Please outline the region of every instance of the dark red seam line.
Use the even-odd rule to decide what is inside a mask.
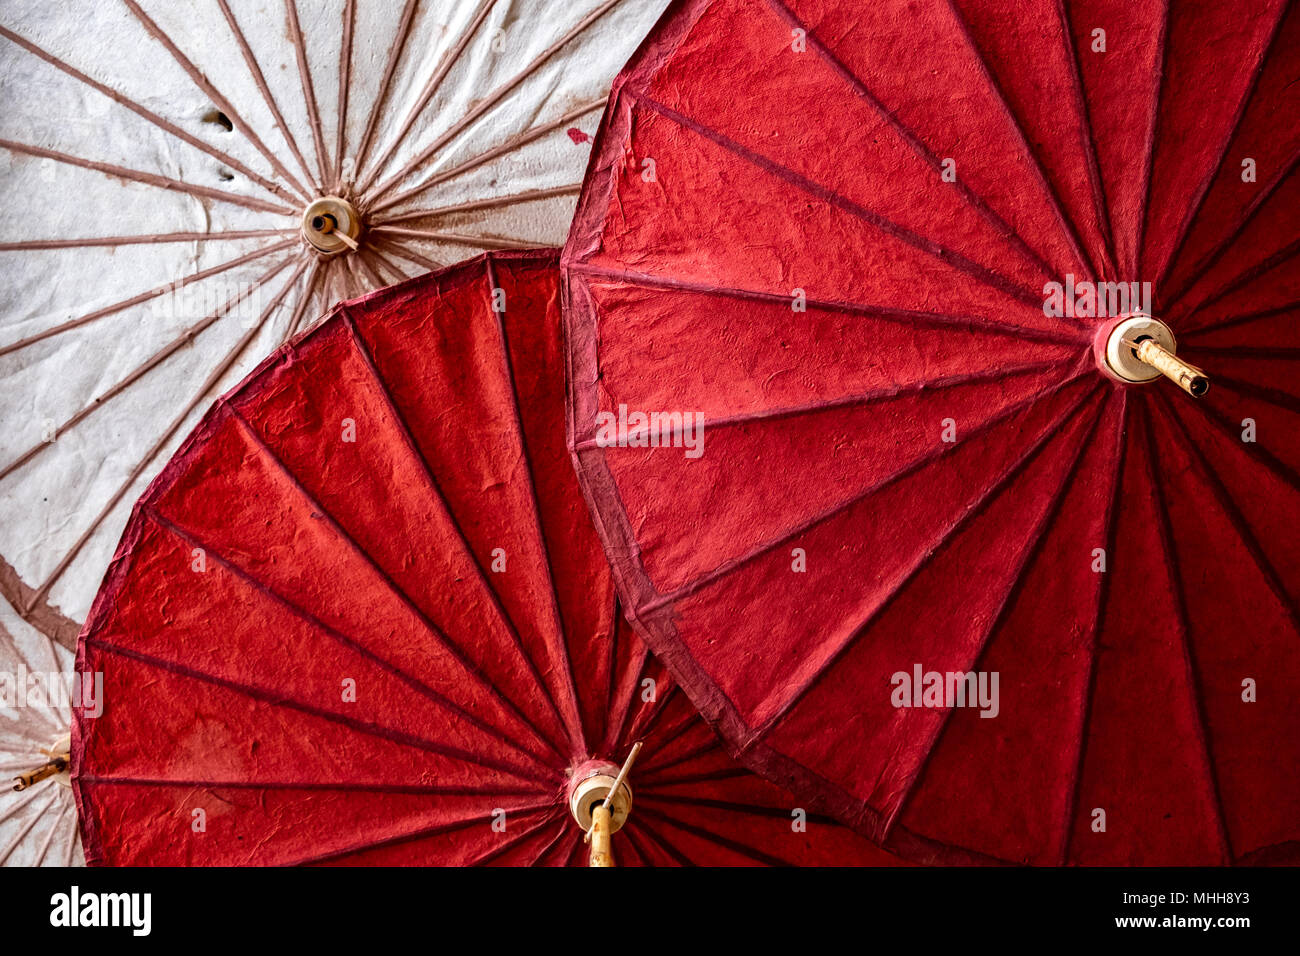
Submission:
[[[1253,383],[1242,381],[1225,374],[1215,373],[1214,378],[1214,383],[1225,385],[1244,396],[1256,399],[1291,412],[1300,413],[1300,397],[1295,396],[1278,390],[1257,385]]]
[[[346,727],[360,734],[388,741],[545,785],[552,783],[548,779],[521,772],[515,768],[456,748],[443,746],[415,735],[386,728],[373,722],[357,720],[300,702],[277,696],[254,686],[204,673],[188,667],[110,643],[97,638],[85,637],[83,643],[107,653],[126,658],[162,671],[224,688],[268,705],[292,710]]]
[[[1091,110],[1084,84],[1081,61],[1075,39],[1074,29],[1065,0],[1055,0],[1065,43],[1072,66],[1072,86],[1075,108],[1083,121],[1083,139],[1087,152],[1087,167],[1094,209],[1105,247],[1106,264],[1109,268],[1103,272],[1103,278],[1113,279],[1119,274],[1108,201],[1098,155],[1095,131],[1092,124]]]
[[[1187,313],[1184,320],[1206,309],[1235,291],[1240,290],[1296,255],[1300,250],[1300,240],[1296,240],[1232,278]],[[1204,326],[1199,326],[1190,330],[1186,334],[1192,334],[1206,328],[1215,328],[1229,323],[1221,320]]]
[[[1073,219],[1066,214],[1060,194],[1052,180],[1048,175],[1042,159],[1032,145],[1021,116],[1014,110],[1001,84],[989,66],[983,51],[978,46],[965,19],[961,14],[954,0],[948,0],[950,10],[970,49],[974,54],[985,81],[995,93],[1019,139],[1021,147],[1032,162],[1034,173],[1039,185],[1047,195],[1054,216],[1079,264],[1089,271],[1091,277],[1095,279],[1101,272],[1088,249],[1084,244]]]
[[[1161,107],[1168,75],[1166,60],[1168,53],[1170,26],[1170,12],[1172,0],[1164,0],[1161,26],[1158,40],[1160,55],[1156,71],[1156,87],[1150,105],[1150,116],[1145,145],[1143,199],[1133,248],[1129,274],[1135,276],[1139,274],[1151,200],[1154,169],[1159,137]]]
[[[78,777],[82,784],[168,788],[173,787],[243,790],[270,790],[378,793],[401,795],[464,796],[526,796],[550,793],[550,788],[495,787],[482,788],[352,783],[251,781],[224,781],[180,779],[116,777],[82,773]]]
[[[1216,160],[1207,170],[1195,192],[1193,202],[1186,207],[1182,220],[1178,227],[1177,238],[1155,282],[1156,289],[1162,286],[1173,269],[1190,234],[1191,228],[1207,199],[1212,186],[1219,176],[1231,145],[1238,135],[1265,69],[1292,4],[1292,0],[1286,0],[1258,59],[1251,69],[1251,75],[1238,106],[1234,119],[1219,148]]]
[[[1300,300],[1273,307],[1239,316],[1226,317],[1216,322],[1179,332],[1180,339],[1185,340],[1193,337],[1228,328],[1235,327],[1264,319],[1271,318],[1292,311],[1300,310]],[[1187,348],[1197,348],[1193,344]]]
[[[624,729],[636,698],[642,677],[645,673],[645,666],[650,656],[647,648],[641,645],[641,662],[629,671],[630,684],[627,695],[619,702],[614,701],[616,689],[613,679],[613,666],[617,661],[616,648],[612,646],[610,651],[611,669],[611,677],[605,714],[606,727],[601,742],[600,753],[606,754],[617,748],[624,738]],[[611,646],[616,644],[621,618],[616,617],[612,632]],[[620,613],[616,598],[615,603],[616,614]],[[658,695],[654,704],[658,705]]]
[[[494,292],[499,286],[491,253],[485,257],[485,272],[487,305],[497,328],[505,379],[508,383],[514,422],[519,440],[519,450],[524,463],[538,546],[541,550],[551,601],[555,634],[559,641],[557,664],[561,667],[567,686],[566,708],[572,713],[566,727],[570,732],[570,742],[576,754],[585,756],[589,750],[580,706],[569,646],[568,630],[564,620],[537,487],[537,477],[522,416],[517,384],[505,320],[507,306],[498,312],[493,307]],[[550,696],[552,688],[542,683],[545,692]]]
[[[942,170],[941,162],[921,140],[918,134],[907,126],[872,93],[863,80],[856,76],[782,0],[769,0],[769,7],[792,27],[802,30],[806,39],[829,66],[893,128],[919,158],[936,171]],[[1004,220],[959,178],[954,184],[967,203],[1007,241],[1030,260],[1044,275],[1055,276],[1058,272]]]
[[[647,816],[671,827],[676,828],[699,838],[716,844],[744,856],[769,866],[786,867],[793,865],[782,858],[769,854],[743,842],[732,839],[671,816],[653,808],[644,806],[639,808],[639,816]]]
[[[693,862],[674,846],[666,841],[664,837],[651,827],[639,815],[628,820],[626,826],[629,836],[635,832],[639,832],[658,848],[661,852],[677,865],[686,868],[696,866]]]
[[[1216,814],[1216,829],[1223,865],[1231,865],[1235,859],[1217,771],[1212,754],[1210,735],[1199,670],[1192,645],[1190,622],[1186,598],[1186,584],[1180,571],[1168,505],[1158,470],[1158,451],[1148,402],[1144,401],[1140,407],[1147,466],[1146,471],[1153,505],[1158,518],[1158,533],[1164,567],[1168,568],[1181,644],[1185,678],[1189,697],[1189,707],[1196,716],[1196,737]],[[1169,413],[1175,414],[1170,406]]]
[[[1110,398],[1105,397],[1098,409],[1048,506],[1031,532],[1029,545],[1022,554],[1007,590],[1003,595],[997,611],[981,639],[972,661],[966,670],[978,672],[998,634],[1010,616],[1016,600],[1026,584],[1029,572],[1040,557],[1050,531],[1059,517],[1069,492],[1073,488],[1079,469],[1109,406]],[[950,726],[956,708],[948,708],[942,714],[925,752],[906,782],[903,792],[894,809],[885,820],[882,839],[887,839],[896,822],[901,819],[914,796],[918,793],[933,756],[938,750]]]
[[[669,769],[688,763],[715,751],[722,751],[722,743],[716,735],[710,733],[710,738],[704,743],[672,759],[654,763],[645,768],[643,775],[648,775],[654,773],[661,773]]]
[[[1110,593],[1108,572],[1103,575],[1098,587],[1096,611],[1090,633],[1091,645],[1089,656],[1087,684],[1079,721],[1079,727],[1075,743],[1075,764],[1067,793],[1061,840],[1057,862],[1058,867],[1068,864],[1073,838],[1073,823],[1082,789],[1082,783],[1101,646],[1101,629],[1108,609]],[[1121,409],[1120,427],[1116,431],[1116,457],[1111,490],[1104,519],[1105,552],[1107,556],[1114,556],[1118,529],[1118,515],[1128,448],[1128,394],[1126,389],[1120,393]]]
[[[985,285],[1025,305],[1042,308],[1042,296],[960,254],[946,248],[909,230],[766,157],[644,95],[630,94],[636,104],[641,104],[679,126],[697,134],[770,174],[861,220],[877,230],[930,256]]]
[[[742,765],[737,764],[725,769],[678,777],[653,777],[638,773],[638,782],[646,786],[653,786],[656,792],[663,789],[678,786],[685,786],[748,777],[754,773]]]
[[[430,619],[341,525],[328,509],[311,494],[234,407],[227,406],[232,417],[249,438],[297,491],[311,510],[323,516],[330,526],[371,569],[465,670],[477,687],[533,733],[541,743],[546,744],[545,737],[501,690],[491,683],[467,653]],[[305,610],[297,609],[296,613],[373,661],[423,695],[445,706],[470,723],[509,746],[517,749],[542,766],[547,766],[541,758],[508,738],[503,731],[483,722],[424,683],[336,630]],[[224,558],[214,549],[209,548],[192,535],[173,524],[171,528],[175,533],[193,538],[195,544],[203,547],[237,575],[264,588],[264,593],[278,600],[288,609],[295,610],[297,606],[270,587]]]
[[[535,857],[528,864],[529,868],[543,866],[543,862],[567,837],[572,835],[573,831],[567,826],[561,825],[558,830],[555,837],[545,844]]]
[[[485,866],[506,854],[529,839],[535,834],[550,825],[559,822],[562,829],[567,829],[559,815],[553,812],[531,827],[507,840],[500,846],[477,857],[464,865],[471,867]]]
[[[1284,483],[1294,490],[1300,491],[1300,474],[1288,466],[1257,443],[1240,443],[1239,447],[1250,457],[1270,470]],[[1203,415],[1211,424],[1215,424],[1226,435],[1235,440],[1239,440],[1239,430],[1241,426],[1229,420],[1219,411],[1209,408],[1205,403],[1197,402],[1192,407]],[[1225,381],[1222,376],[1216,376],[1215,381],[1216,387],[1223,386],[1233,391],[1239,391],[1231,381]]]
[[[753,816],[786,820],[792,820],[791,812],[797,807],[777,807],[710,798],[667,795],[656,793],[648,793],[643,795],[638,794],[638,806],[649,803],[723,810]],[[805,815],[807,822],[847,829],[843,824],[829,816],[813,813]]]
[[[819,299],[806,299],[806,305],[818,311],[875,318],[912,328],[919,327],[968,331],[1064,345],[1073,345],[1091,341],[1091,330],[1071,326],[1062,328],[1059,333],[1051,330],[1005,324],[977,316],[965,316]],[[584,261],[570,264],[567,271],[593,278],[617,279],[634,285],[776,304],[789,307],[792,301],[791,296],[738,288],[719,286],[621,269],[597,266]]]
[[[438,482],[431,465],[416,439],[407,420],[379,371],[369,347],[364,340],[349,311],[345,307],[341,312],[344,323],[349,330],[353,344],[366,365],[387,407],[402,435],[408,450],[420,464],[431,490],[460,541],[465,555],[475,569],[480,583],[501,620],[518,654],[543,693],[542,698],[548,705],[559,726],[564,727],[563,719],[546,689],[539,672],[525,649],[518,629],[505,608],[500,596],[490,583],[458,519],[454,513]],[[534,727],[552,752],[566,762],[571,759],[561,746],[539,728]]]
[[[1105,384],[1100,383],[1080,398],[1036,439],[1016,461],[972,502],[967,503],[964,513],[946,529],[927,551],[890,590],[883,601],[856,627],[850,635],[754,732],[754,738],[766,737],[793,709],[856,645],[902,593],[945,547],[959,535],[977,518],[1036,460],[1041,452],[1059,435]]]
[[[650,602],[638,609],[641,614],[647,614],[676,603],[774,549],[824,523],[869,497],[921,470],[938,459],[995,428],[1037,402],[1049,398],[1083,378],[1091,370],[1083,369],[1053,386],[1014,403],[968,432],[963,440],[951,445],[934,449],[921,455],[901,468],[808,519],[774,539],[761,543],[747,553],[725,562],[721,566]]]

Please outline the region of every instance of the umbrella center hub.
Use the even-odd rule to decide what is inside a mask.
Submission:
[[[357,250],[359,238],[363,230],[363,224],[357,209],[348,201],[336,196],[325,196],[314,201],[306,207],[302,215],[301,232],[304,241],[321,256],[330,257]]]
[[[1103,374],[1118,382],[1129,384],[1149,383],[1163,376],[1169,378],[1194,397],[1202,397],[1209,389],[1209,380],[1201,370],[1176,357],[1177,343],[1171,328],[1162,321],[1146,313],[1125,313],[1098,326],[1093,343],[1094,358]]]
[[[594,809],[604,801],[617,781],[620,768],[614,764],[602,761],[589,761],[575,769],[568,788],[569,809],[575,821],[585,832],[592,828]],[[611,821],[611,832],[617,832],[626,822],[632,806],[632,790],[625,780],[616,791],[610,805]]]

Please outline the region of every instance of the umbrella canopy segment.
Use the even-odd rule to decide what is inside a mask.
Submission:
[[[73,655],[21,620],[12,609],[0,602],[0,782],[0,866],[81,866],[83,861],[77,829],[75,804],[66,767],[58,767],[58,759],[68,752],[71,685],[67,681]]]
[[[1300,375],[1300,218],[1300,12],[1294,2],[1140,5],[1100,2],[685,0],[674,5],[615,84],[564,258],[571,449],[624,601],[643,635],[742,761],[900,853],[931,861],[1121,864],[1258,862],[1294,858],[1300,839],[1300,720],[1292,703],[1300,686]]]
[[[202,0],[196,3],[124,0],[79,5],[13,0],[0,15],[0,194],[6,213],[0,229],[0,380],[0,591],[31,624],[70,648],[134,501],[205,407],[284,340],[315,322],[332,303],[489,249],[524,248],[563,240],[607,85],[663,6],[656,0],[460,0],[454,3],[359,3],[354,0]]]
[[[90,861],[113,864],[425,863],[586,864],[585,827],[613,789],[612,857],[617,864],[879,862],[890,859],[866,840],[821,816],[808,819],[784,792],[733,763],[707,724],[633,635],[618,609],[611,576],[580,495],[561,431],[564,397],[557,252],[498,253],[346,303],[321,325],[289,343],[216,404],[140,500],[82,635],[80,668],[104,673],[104,713],[76,720],[72,777]],[[636,741],[644,745],[623,787],[615,779]]]

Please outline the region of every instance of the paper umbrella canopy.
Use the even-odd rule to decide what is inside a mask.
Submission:
[[[615,84],[565,255],[572,447],[624,600],[650,645],[743,761],[887,846],[916,859],[944,862],[1199,864],[1296,860],[1300,837],[1300,536],[1300,172],[1300,10],[1289,2],[1147,3],[968,0],[692,0],[675,4]]]
[[[656,0],[456,0],[450,2],[327,0],[101,0],[89,3],[7,0],[0,15],[0,195],[7,210],[0,241],[0,420],[0,592],[35,626],[71,648],[134,500],[208,405],[296,330],[309,326],[334,302],[485,250],[561,243],[609,81],[649,28],[662,5]]]
[[[618,864],[877,863],[891,859],[845,827],[804,813],[786,793],[738,766],[624,621],[565,446],[557,252],[499,253],[344,304],[321,325],[280,350],[212,409],[138,503],[81,639],[78,670],[104,673],[103,715],[78,714],[73,737],[73,779],[89,862],[116,864],[543,864],[586,863],[585,829],[636,741],[644,748],[612,800],[614,858]]]

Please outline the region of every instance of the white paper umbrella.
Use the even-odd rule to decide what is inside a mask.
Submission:
[[[0,14],[0,246],[0,505],[0,592],[40,631],[71,647],[133,501],[205,406],[286,337],[313,322],[333,301],[487,250],[562,243],[609,82],[660,13],[665,0],[185,0],[99,0],[74,4],[7,0]]]
[[[83,865],[74,799],[66,772],[52,773],[20,791],[12,790],[16,778],[50,762],[52,753],[66,753],[69,716],[67,676],[72,664],[72,654],[22,621],[0,601],[0,866],[56,866]]]

